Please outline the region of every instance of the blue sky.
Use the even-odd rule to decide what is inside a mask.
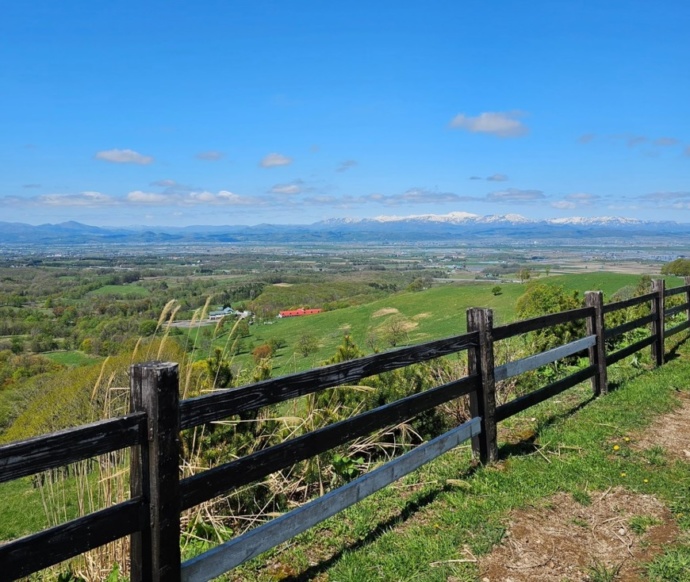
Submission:
[[[260,1],[14,1],[5,1],[0,22],[0,221],[39,223],[72,220],[98,225],[149,225],[309,223],[328,218],[460,212],[487,214],[518,213],[531,218],[610,215],[690,223],[690,6],[683,0],[583,0],[374,2]]]

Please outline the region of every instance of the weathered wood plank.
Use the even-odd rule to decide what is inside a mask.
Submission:
[[[287,400],[339,385],[355,383],[363,378],[465,350],[476,343],[478,334],[465,334],[458,336],[369,356],[300,373],[286,376],[186,400],[181,403],[181,428],[185,429],[240,413]]]
[[[606,330],[604,334],[605,339],[609,339],[617,337],[627,332],[651,323],[655,317],[652,313],[645,316]]]
[[[685,285],[681,286],[665,290],[665,297],[673,296],[679,294],[683,293],[687,293],[690,289],[689,285]]]
[[[625,358],[630,356],[644,348],[653,344],[655,339],[654,336],[649,336],[622,349],[607,355],[606,359],[607,367]]]
[[[652,300],[656,295],[655,293],[651,292],[640,296],[617,302],[606,304],[604,305],[603,310],[605,314],[635,306]]]
[[[12,580],[28,575],[105,544],[128,535],[141,528],[148,517],[142,499],[133,499],[38,533],[27,536],[0,546],[0,577],[4,580]]]
[[[532,392],[508,402],[498,407],[496,413],[497,421],[502,421],[532,406],[550,398],[592,377],[596,373],[596,369],[593,365],[588,367],[536,391]]]
[[[585,307],[572,310],[556,313],[516,322],[493,328],[493,340],[497,341],[525,333],[588,317],[593,313],[593,308],[589,307]]]
[[[690,328],[690,321],[685,321],[678,325],[665,331],[665,337],[670,337],[687,329]]]
[[[493,462],[498,458],[497,437],[497,429],[495,417],[496,403],[496,384],[494,376],[495,372],[493,330],[493,313],[490,309],[472,308],[467,311],[467,329],[479,333],[479,339],[477,347],[468,351],[468,370],[471,375],[479,375],[480,381],[480,388],[470,394],[470,412],[473,417],[481,417],[481,434],[474,438],[472,442],[473,454],[478,455],[481,463],[485,464]]]
[[[187,509],[242,485],[249,483],[295,463],[321,453],[378,429],[399,423],[433,407],[459,397],[477,389],[479,382],[478,377],[467,377],[405,398],[284,442],[198,474],[181,481],[182,509]]]
[[[150,571],[135,571],[142,579],[154,582],[174,582],[180,580],[180,500],[179,471],[180,445],[178,364],[167,362],[152,362],[134,365],[130,367],[132,402],[146,413],[148,438],[146,459],[148,463],[135,472],[137,476],[143,473],[142,484],[143,496],[148,502],[150,518],[146,533],[135,537],[135,551],[147,554],[146,558],[138,556]],[[148,485],[148,490],[143,489],[144,484]]]
[[[686,303],[666,309],[664,313],[665,317],[670,317],[678,313],[680,313],[686,311],[690,306],[690,304]]]
[[[140,443],[145,437],[145,413],[136,413],[117,418],[100,421],[87,425],[0,446],[0,482],[5,482],[93,457]]]
[[[588,335],[594,335],[596,339],[594,345],[590,346],[588,350],[589,364],[595,367],[596,372],[591,379],[591,383],[593,394],[597,396],[608,393],[608,376],[605,358],[606,358],[605,332],[605,317],[603,311],[603,291],[587,291],[585,294],[585,301],[586,305],[594,308],[595,312],[593,316],[587,319],[586,326]]]
[[[308,529],[347,508],[457,446],[478,433],[480,429],[480,419],[475,418],[434,439],[333,491],[269,522],[239,537],[224,543],[182,564],[182,580],[189,582],[205,581],[218,576],[227,571]]]
[[[519,360],[507,363],[495,368],[495,377],[496,381],[501,381],[554,362],[587,349],[596,344],[596,335],[591,335],[565,345]]]
[[[655,340],[651,347],[652,357],[657,367],[664,365],[665,351],[665,323],[664,319],[665,309],[665,299],[664,295],[665,287],[665,279],[656,279],[652,281],[652,289],[656,296],[652,302],[652,313],[656,316],[652,323],[652,336]]]

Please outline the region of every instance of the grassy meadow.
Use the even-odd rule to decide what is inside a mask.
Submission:
[[[380,351],[460,334],[466,332],[466,310],[471,307],[486,307],[494,310],[495,326],[516,320],[515,304],[529,284],[538,283],[561,286],[570,291],[578,291],[581,300],[587,290],[602,290],[607,302],[615,292],[627,286],[636,286],[641,276],[602,272],[596,273],[544,276],[526,283],[445,283],[420,292],[400,292],[366,304],[329,311],[316,315],[272,320],[250,326],[250,337],[242,339],[243,350],[233,357],[233,365],[244,368],[253,366],[251,355],[252,348],[273,341],[282,346],[273,355],[274,377],[319,366],[334,353],[344,334],[349,334],[360,349],[367,354],[373,352],[374,346]],[[314,352],[306,356],[300,354],[296,344],[304,336],[313,336],[318,342]],[[404,331],[394,347],[387,338],[387,329],[396,319]],[[213,341],[213,346],[225,350],[230,347],[227,333]],[[204,345],[196,337],[200,330],[192,330],[190,344],[198,346]],[[197,350],[195,358],[203,358],[209,352],[207,348]],[[679,278],[671,278],[666,285],[675,286],[682,282]],[[494,293],[496,287],[500,288],[500,292]]]

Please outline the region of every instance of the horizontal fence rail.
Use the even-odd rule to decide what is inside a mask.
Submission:
[[[247,484],[298,462],[334,448],[358,437],[370,434],[378,429],[397,424],[411,418],[424,411],[469,393],[479,387],[478,377],[468,377],[457,381],[413,395],[369,411],[251,454],[232,462],[200,473],[181,481],[182,508],[187,509],[242,485]]]
[[[134,413],[126,416],[97,422],[84,426],[29,439],[0,447],[0,483],[59,467],[110,452],[139,444],[146,440],[145,427],[146,415],[142,413]]]
[[[467,333],[462,335],[348,361],[305,372],[266,381],[238,388],[221,391],[183,401],[180,406],[181,428],[185,429],[240,413],[303,396],[323,389],[356,382],[367,377],[462,351],[476,345],[477,333]]]
[[[254,557],[308,529],[360,501],[480,433],[480,419],[473,419],[456,428],[419,446],[413,450],[333,491],[243,535],[218,546],[182,564],[182,580],[186,582],[204,581],[220,575]]]
[[[482,464],[498,458],[496,424],[589,379],[595,396],[607,393],[607,367],[649,347],[656,366],[664,362],[664,339],[690,328],[690,277],[681,288],[666,289],[662,280],[654,280],[651,293],[604,305],[602,292],[586,292],[585,307],[494,327],[491,309],[469,309],[465,334],[369,356],[179,402],[178,364],[156,362],[131,366],[132,414],[0,447],[0,484],[125,448],[131,448],[130,500],[0,546],[3,580],[22,577],[122,537],[131,535],[131,579],[169,582],[206,580],[225,572],[345,509],[470,438]],[[180,555],[180,512],[383,428],[394,426],[430,409],[468,395],[471,420],[362,475],[351,482],[182,564]],[[468,375],[334,423],[181,480],[178,461],[181,454],[180,431],[339,386],[352,384],[370,376],[467,351]],[[583,337],[537,354],[496,366],[494,362],[495,342],[583,320],[587,330]],[[496,406],[496,383],[548,366],[578,355],[581,368],[570,375]],[[645,329],[647,336],[612,352],[624,334]],[[638,307],[634,311],[615,315],[619,325],[606,327],[606,315]],[[685,294],[684,302],[666,306],[666,299]],[[665,324],[678,322],[681,313],[686,319],[667,329]]]

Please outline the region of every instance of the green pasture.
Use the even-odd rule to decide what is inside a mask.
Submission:
[[[93,364],[102,360],[100,357],[87,354],[81,351],[75,350],[69,351],[61,351],[47,352],[42,354],[53,361],[66,366],[74,367]]]
[[[641,276],[610,273],[595,273],[541,277],[524,284],[517,283],[443,284],[421,292],[401,292],[366,304],[326,312],[316,315],[273,320],[270,324],[260,323],[250,326],[251,337],[242,339],[243,350],[235,357],[235,365],[244,368],[253,367],[251,351],[255,347],[274,340],[282,340],[285,344],[273,357],[274,376],[279,376],[319,366],[334,354],[344,335],[349,334],[363,353],[371,353],[374,345],[380,352],[393,348],[386,339],[386,330],[391,320],[396,318],[403,321],[407,330],[395,347],[411,345],[464,333],[466,329],[466,309],[473,307],[493,308],[495,326],[516,320],[515,303],[530,284],[540,283],[556,285],[578,292],[582,299],[586,290],[603,290],[607,300],[620,288],[638,283]],[[317,351],[305,357],[299,354],[296,346],[300,338],[306,335],[314,336],[318,343]],[[226,334],[213,341],[212,346],[226,350],[229,346]],[[211,349],[196,351],[195,358],[207,357]],[[680,283],[672,280],[667,284],[671,287]],[[493,292],[494,287],[501,287],[498,295]],[[197,339],[196,346],[203,345]]]

